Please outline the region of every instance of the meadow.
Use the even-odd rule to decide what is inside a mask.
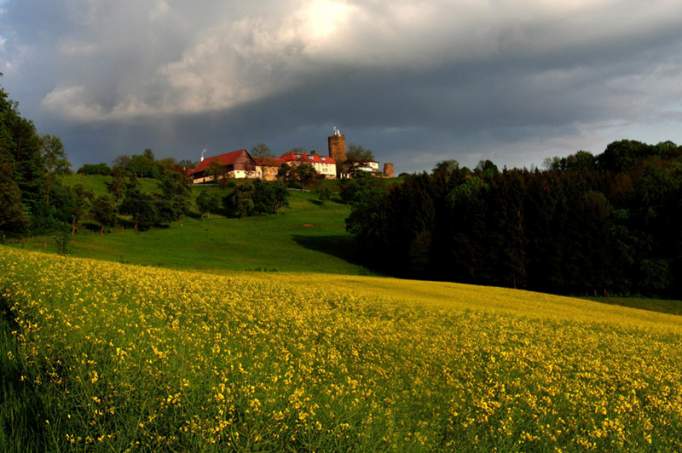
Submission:
[[[368,270],[355,262],[355,251],[352,239],[345,229],[345,219],[350,211],[349,206],[332,201],[320,203],[316,194],[312,192],[290,191],[289,206],[276,215],[233,219],[212,215],[204,220],[185,218],[165,229],[155,229],[142,233],[120,227],[103,236],[83,228],[69,243],[70,253],[75,256],[179,269],[192,269],[216,273],[228,271],[309,272],[351,274],[370,274]],[[97,194],[104,194],[109,177],[72,175],[63,178],[67,185],[80,184]],[[14,245],[38,251],[56,252],[57,248],[53,236],[39,236],[27,239]],[[217,187],[193,187],[194,199],[202,190],[217,191]],[[153,191],[154,180],[143,180],[143,190]]]
[[[178,451],[271,450],[360,451],[505,450],[568,451],[586,450],[680,451],[682,440],[682,317],[564,297],[505,289],[363,276],[239,272],[221,275],[163,269],[60,256],[0,247],[0,292],[9,323],[1,340],[2,365],[3,385],[22,397],[3,401],[0,412],[3,428],[1,450],[169,450]]]

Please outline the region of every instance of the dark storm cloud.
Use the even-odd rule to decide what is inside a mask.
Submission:
[[[587,148],[598,152],[608,141],[626,136],[654,141],[668,139],[682,141],[679,98],[682,93],[682,10],[674,1],[575,0],[560,3],[540,0],[469,3],[457,0],[348,2],[328,0],[290,0],[274,2],[227,2],[56,0],[9,0],[0,16],[0,56],[4,58],[5,85],[42,130],[62,135],[74,162],[109,160],[118,154],[153,147],[161,154],[195,159],[204,147],[214,152],[265,142],[280,152],[295,145],[323,149],[331,126],[341,126],[350,140],[373,148],[382,160],[394,160],[400,170],[429,169],[436,161],[452,157],[470,165],[485,157],[510,165],[539,164],[545,156]]]

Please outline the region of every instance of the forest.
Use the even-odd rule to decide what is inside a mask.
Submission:
[[[567,157],[548,159],[544,169],[500,169],[490,161],[481,162],[475,169],[464,168],[454,161],[440,162],[432,172],[405,176],[403,183],[386,190],[368,183],[354,189],[363,195],[352,197],[353,209],[346,226],[355,237],[367,263],[379,270],[403,277],[473,283],[579,295],[652,295],[682,297],[682,148],[670,142],[651,145],[625,140],[612,143],[599,155],[581,151]]]

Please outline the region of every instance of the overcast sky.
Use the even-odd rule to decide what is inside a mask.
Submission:
[[[60,135],[74,163],[109,161],[118,154],[138,152],[150,146],[160,156],[197,159],[205,147],[211,155],[264,142],[279,153],[296,146],[326,150],[326,138],[334,125],[340,127],[350,141],[371,148],[381,161],[394,161],[399,171],[425,170],[444,159],[456,159],[469,166],[486,157],[509,166],[540,165],[546,156],[564,155],[583,148],[598,153],[611,141],[626,137],[655,143],[669,139],[682,143],[682,0],[53,0],[0,0],[0,71],[6,74],[0,82],[42,132]]]

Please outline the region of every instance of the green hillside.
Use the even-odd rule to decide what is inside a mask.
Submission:
[[[69,174],[71,175],[62,175],[60,178],[65,185],[72,187],[79,185],[99,196],[108,194],[107,184],[112,178],[111,176],[93,175]],[[153,179],[143,178],[139,178],[138,181],[143,192],[151,193],[157,189],[157,181]]]
[[[290,191],[289,206],[277,215],[232,219],[216,216],[201,220],[186,218],[168,228],[139,232],[119,228],[104,236],[82,229],[69,245],[72,255],[128,263],[219,272],[227,270],[284,272],[308,272],[358,274],[369,273],[364,267],[352,263],[355,253],[351,239],[345,230],[345,219],[349,212],[348,206],[330,201],[321,204],[313,192]],[[106,177],[91,177],[74,176],[67,179],[69,184],[80,183],[98,193],[106,190]],[[53,238],[46,236],[29,239],[22,244],[29,249],[54,252],[56,248]],[[214,187],[194,187],[195,196],[202,190],[220,190]],[[150,190],[154,181],[147,180],[144,185]]]

